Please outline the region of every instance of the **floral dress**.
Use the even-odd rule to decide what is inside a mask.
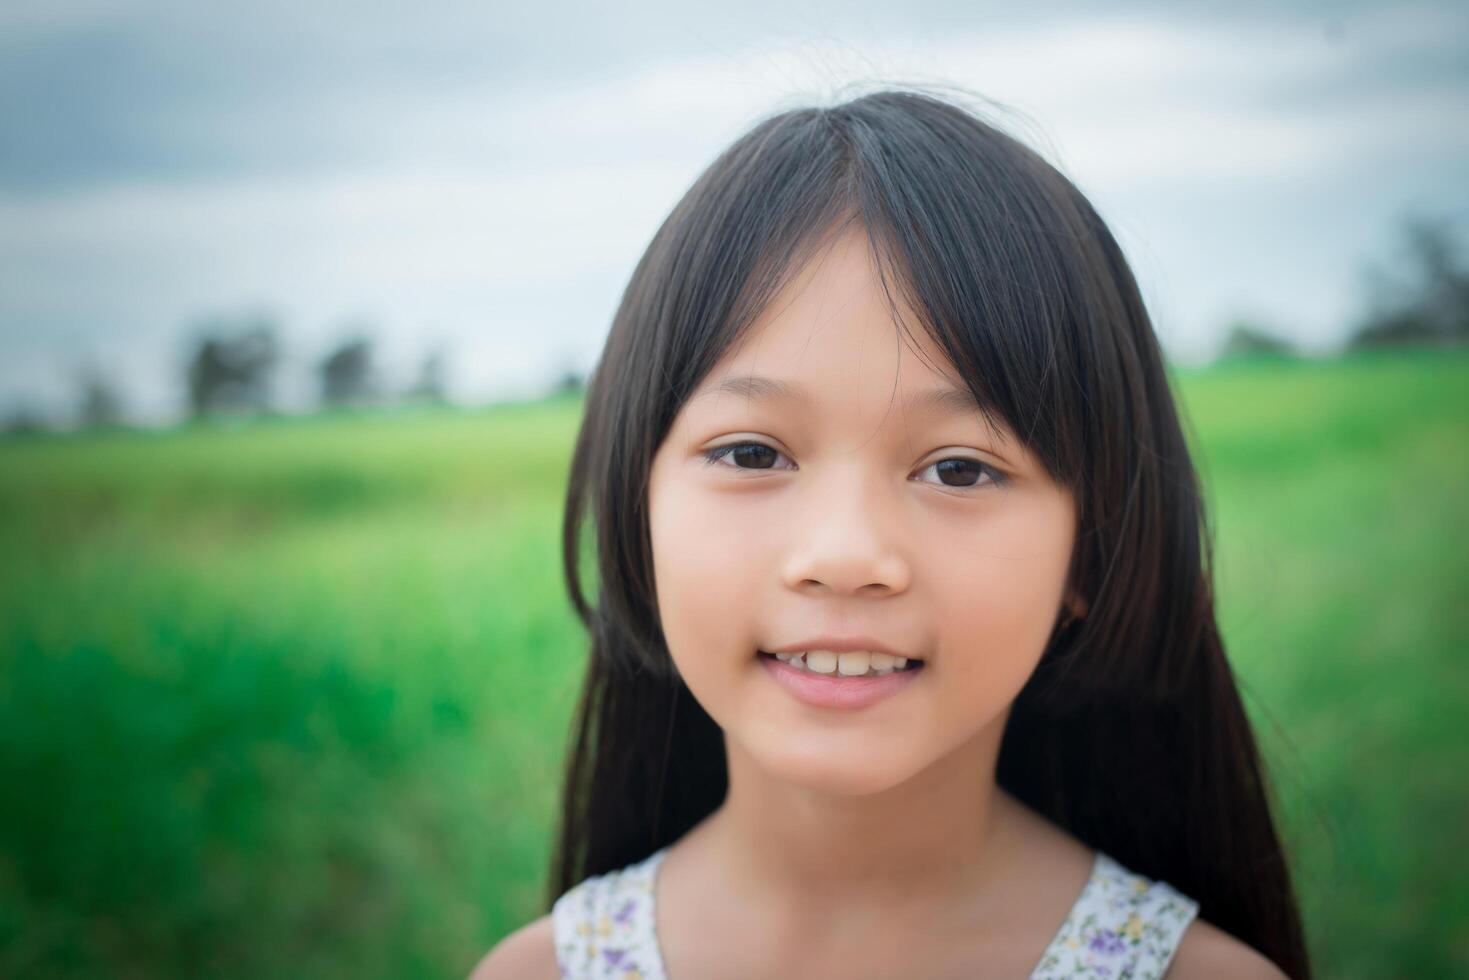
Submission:
[[[1166,884],[1132,873],[1103,852],[1096,851],[1090,877],[1032,973],[1031,980],[1070,978],[1118,980],[1156,980],[1164,975],[1186,928],[1198,914],[1198,904]],[[560,896],[552,910],[557,960],[562,977],[571,980],[669,980],[660,955],[655,928],[654,885],[657,868],[667,851],[667,846],[639,862],[606,874],[590,877]]]

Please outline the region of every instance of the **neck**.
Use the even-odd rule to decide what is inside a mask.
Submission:
[[[843,795],[794,784],[771,775],[726,735],[729,787],[725,801],[710,817],[704,832],[723,858],[729,886],[768,908],[802,909],[840,895],[845,905],[883,906],[899,900],[907,907],[945,907],[997,878],[1006,864],[1017,805],[994,781],[999,745],[1005,720],[1003,716],[969,742],[899,784],[865,795]]]

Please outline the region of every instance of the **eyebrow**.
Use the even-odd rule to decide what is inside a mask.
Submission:
[[[754,400],[809,401],[809,396],[799,385],[753,374],[728,378],[697,396],[701,398],[722,394],[740,395]],[[914,409],[935,411],[948,414],[985,414],[974,394],[967,389],[946,386],[925,389],[914,393],[909,398],[909,405]]]

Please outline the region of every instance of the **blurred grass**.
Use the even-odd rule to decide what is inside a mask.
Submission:
[[[1183,400],[1194,427],[1216,527],[1221,617],[1231,654],[1275,772],[1315,953],[1327,977],[1469,976],[1469,740],[1469,659],[1469,356],[1424,351],[1298,364],[1265,360],[1180,376]]]
[[[0,442],[0,846],[0,976],[234,977],[461,976],[493,942],[536,914],[566,733],[585,648],[559,581],[559,509],[580,402],[567,399],[474,412],[275,420],[238,429],[84,435]],[[1469,750],[1461,726],[1468,700],[1469,578],[1469,357],[1404,353],[1325,362],[1242,361],[1174,374],[1208,493],[1218,549],[1220,609],[1232,655],[1275,775],[1321,976],[1453,976],[1469,970]]]

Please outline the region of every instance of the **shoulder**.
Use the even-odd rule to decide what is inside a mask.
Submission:
[[[1227,976],[1247,980],[1289,980],[1273,962],[1244,942],[1201,919],[1195,919],[1184,933],[1167,974],[1168,980],[1192,980]]]
[[[468,980],[515,980],[520,977],[529,980],[559,980],[560,972],[555,952],[553,919],[549,914],[522,927],[504,938],[481,959]]]

